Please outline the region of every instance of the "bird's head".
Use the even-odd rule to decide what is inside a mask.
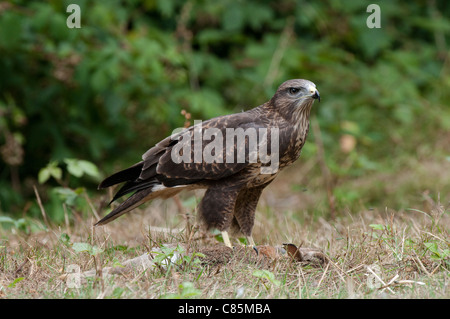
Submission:
[[[292,79],[294,80],[289,80],[280,85],[275,94],[271,100],[271,104],[277,109],[281,111],[282,110],[293,112],[297,109],[309,108],[316,98],[320,103],[320,96],[315,84],[309,80],[299,79]]]

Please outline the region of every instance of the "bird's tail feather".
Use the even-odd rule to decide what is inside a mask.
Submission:
[[[110,204],[119,198],[129,193],[143,190],[149,188],[150,188],[160,183],[155,179],[152,180],[144,182],[140,181],[129,181],[124,184],[114,196],[112,200],[111,200],[109,204]]]
[[[148,184],[147,188],[141,189],[136,192],[128,198],[111,212],[106,216],[97,222],[94,226],[104,225],[110,222],[124,214],[139,206],[145,202],[149,201],[158,197],[165,199],[175,195],[180,192],[184,189],[189,188],[189,185],[180,185],[172,187],[167,187],[160,183],[154,183],[152,186]]]
[[[105,188],[124,182],[136,180],[140,175],[142,171],[142,168],[144,164],[143,162],[140,162],[126,169],[116,173],[108,177],[102,181],[98,187],[98,189],[102,189]]]
[[[144,189],[137,192],[131,196],[122,203],[111,212],[96,223],[95,226],[104,225],[112,221],[140,205],[151,198],[147,198],[153,192],[151,187]],[[156,192],[155,195],[156,198]]]

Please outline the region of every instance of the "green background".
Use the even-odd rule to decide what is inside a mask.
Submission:
[[[352,207],[362,201],[364,206],[386,205],[386,189],[379,185],[370,185],[366,190],[346,186],[344,182],[377,174],[393,174],[406,165],[415,165],[416,161],[435,161],[444,174],[450,160],[450,64],[448,48],[450,44],[450,7],[446,1],[293,1],[289,0],[269,1],[183,1],[173,0],[113,1],[0,1],[0,213],[15,216],[40,216],[33,185],[38,187],[49,216],[57,221],[62,219],[61,200],[69,205],[85,190],[95,198],[97,182],[102,177],[136,162],[147,149],[185,123],[182,110],[191,114],[190,120],[203,119],[248,109],[263,103],[272,96],[279,84],[290,78],[305,78],[314,82],[321,93],[322,103],[315,103],[313,113],[320,126],[326,161],[334,181],[334,194],[339,208]],[[412,197],[420,199],[420,193],[434,186],[433,180],[419,180],[413,189],[400,189],[389,204],[398,208],[407,207]],[[68,29],[66,8],[71,3],[79,4],[81,11],[81,28]],[[381,29],[367,28],[367,5],[377,3],[381,9]],[[302,154],[305,161],[318,155],[313,129]],[[433,196],[446,197],[450,191],[448,185],[431,190]],[[341,144],[343,137],[353,143],[348,150]],[[38,176],[44,167],[48,176],[39,183]],[[322,176],[320,170],[312,170],[311,178]]]

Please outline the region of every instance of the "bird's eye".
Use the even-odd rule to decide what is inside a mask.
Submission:
[[[289,89],[289,93],[293,95],[297,94],[300,90],[297,88],[292,87],[292,88]]]

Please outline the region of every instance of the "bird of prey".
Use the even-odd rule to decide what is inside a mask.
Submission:
[[[272,182],[282,169],[293,163],[299,156],[306,139],[309,128],[309,119],[311,108],[315,99],[321,100],[315,84],[310,81],[302,79],[292,79],[281,84],[272,98],[263,104],[245,112],[216,117],[175,133],[159,142],[142,156],[142,161],[103,180],[99,186],[99,190],[124,182],[125,183],[114,196],[113,201],[129,193],[134,193],[95,225],[104,225],[144,203],[155,198],[168,198],[183,190],[206,189],[205,195],[198,206],[198,217],[208,230],[214,228],[221,231],[225,245],[232,247],[228,234],[229,229],[240,231],[247,239],[248,244],[255,246],[252,236],[256,207],[263,189]]]

